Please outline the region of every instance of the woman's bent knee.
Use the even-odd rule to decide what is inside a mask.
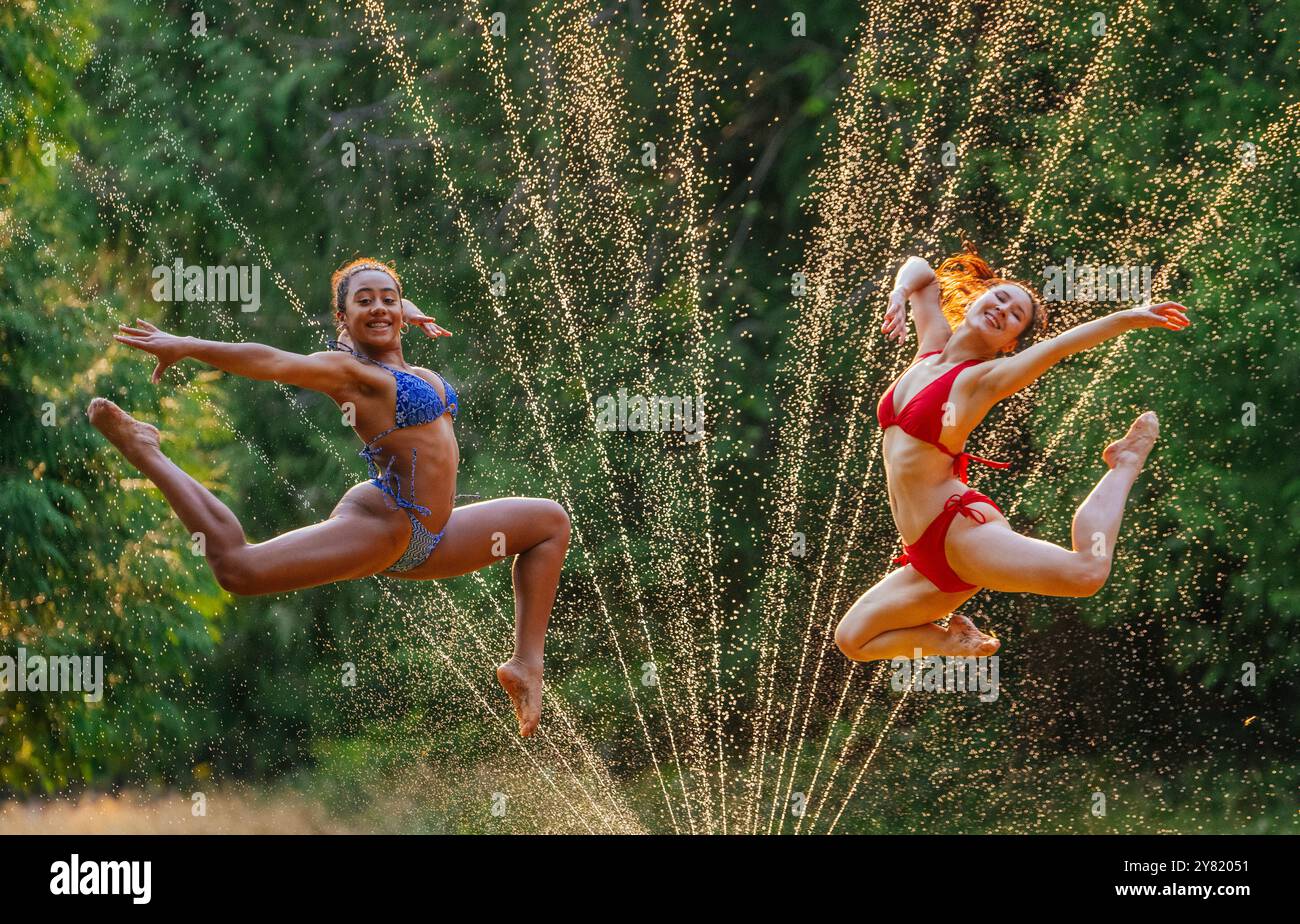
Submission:
[[[852,657],[852,654],[856,647],[849,632],[845,629],[845,622],[842,620],[837,627],[834,636],[836,647],[847,657]]]
[[[543,515],[551,534],[551,538],[557,540],[567,547],[571,533],[571,520],[565,508],[556,501],[545,500],[543,510]]]
[[[835,645],[847,658],[854,659],[855,655],[869,639],[862,639],[862,620],[853,618],[853,611],[849,612],[837,625],[834,635]]]

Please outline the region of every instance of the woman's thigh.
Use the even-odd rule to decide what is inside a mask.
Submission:
[[[1031,593],[1046,595],[1074,595],[1090,564],[1078,554],[1051,543],[1016,533],[1002,517],[983,524],[954,522],[948,533],[945,549],[950,566],[965,581],[994,591]]]
[[[400,556],[408,541],[410,526],[405,514],[351,502],[346,496],[328,520],[288,532],[266,541],[248,545],[211,560],[211,565],[220,583],[236,594],[278,593],[371,576],[389,566]]]
[[[532,498],[500,498],[455,508],[447,522],[438,545],[423,565],[400,576],[411,579],[434,579],[458,576],[479,570],[501,560],[529,550],[540,543],[562,534],[567,543],[569,522],[563,507],[551,500]]]

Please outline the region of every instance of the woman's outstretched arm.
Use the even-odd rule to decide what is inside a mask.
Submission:
[[[158,361],[152,375],[152,382],[159,382],[165,369],[185,358],[193,358],[224,371],[252,379],[275,381],[332,395],[355,382],[356,363],[343,353],[328,351],[307,355],[292,353],[257,343],[231,343],[170,335],[147,321],[137,320],[138,327],[122,326],[114,339],[155,356]]]
[[[1033,382],[1056,363],[1071,355],[1090,349],[1129,330],[1158,327],[1178,331],[1190,325],[1185,307],[1175,302],[1166,302],[1147,308],[1137,308],[1119,311],[1098,319],[1086,322],[1052,338],[1034,344],[1017,354],[991,362],[975,387],[986,403],[993,404],[1017,392]]]
[[[936,274],[923,258],[912,256],[906,260],[897,273],[882,329],[886,336],[901,342],[906,334],[906,305],[910,300],[918,338],[918,353],[941,350],[951,335],[951,329],[940,308],[940,295]]]

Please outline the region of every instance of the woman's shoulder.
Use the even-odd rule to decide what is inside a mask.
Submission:
[[[391,375],[378,363],[335,341],[330,341],[327,349],[310,354],[312,361],[320,363],[343,373],[350,384],[367,394],[383,388],[383,379],[391,379]]]

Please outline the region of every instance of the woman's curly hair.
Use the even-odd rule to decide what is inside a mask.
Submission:
[[[943,315],[953,329],[961,324],[970,303],[990,288],[1002,284],[1012,284],[1024,289],[1032,305],[1032,315],[1025,328],[1017,338],[1014,349],[1019,351],[1033,341],[1047,325],[1047,310],[1039,293],[1027,282],[998,275],[980,255],[969,241],[963,239],[964,251],[945,259],[935,271],[940,291],[940,304]]]

